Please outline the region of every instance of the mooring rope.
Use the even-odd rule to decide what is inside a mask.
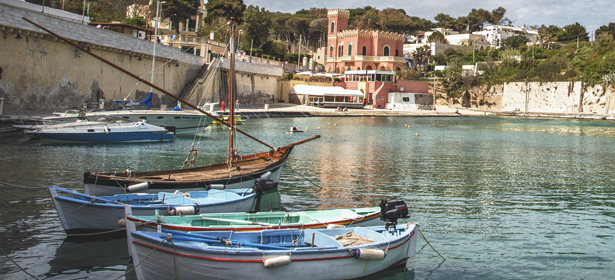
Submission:
[[[418,232],[419,236],[423,238],[427,243],[439,256],[443,258],[443,260],[447,260],[430,244],[430,243],[425,237],[424,235],[421,231],[421,230],[417,228],[418,230]]]
[[[151,254],[167,239],[162,239],[152,250],[144,259],[124,274],[114,279],[115,280],[117,280],[123,277],[124,277],[135,269],[140,265],[148,258],[152,255]],[[137,254],[137,252],[132,252],[135,254]]]
[[[28,272],[19,265],[12,259],[9,256],[2,248],[0,248],[0,252],[1,250],[3,254],[16,266],[23,272],[25,273],[31,277],[38,280],[38,278]]]
[[[441,257],[445,260],[446,260],[430,243],[425,237],[423,233],[421,231],[419,227],[418,229],[418,223],[417,225],[418,235],[425,240],[428,245]],[[408,224],[408,222],[404,219],[403,219],[406,224]]]
[[[121,228],[123,229],[118,229],[101,232],[92,233],[82,234],[67,234],[67,236],[72,237],[85,236],[89,236],[102,235],[111,233],[120,231],[124,231],[127,229],[125,229]]]
[[[322,189],[322,187],[316,184],[307,178],[305,177],[301,174],[297,172],[288,165],[286,165],[290,170],[304,179],[308,181],[312,184],[320,189]]]
[[[17,185],[4,182],[0,181],[0,185],[1,184],[14,187],[20,188],[33,189],[37,189],[48,188],[47,186],[41,187],[30,187]]]

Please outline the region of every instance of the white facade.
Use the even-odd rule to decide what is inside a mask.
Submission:
[[[528,39],[530,43],[535,43],[538,37],[538,31],[525,28],[508,26],[494,25],[489,26],[485,26],[482,31],[473,32],[473,34],[482,35],[490,42],[492,49],[498,49],[502,47],[505,40],[511,36],[520,35],[525,35]]]
[[[397,92],[390,92],[388,98],[388,102],[386,105],[385,109],[390,110],[416,111],[417,110],[433,110],[433,95],[426,93],[419,93]]]
[[[417,32],[416,43],[419,44],[426,44],[428,43],[428,39],[433,33],[438,32],[442,33],[445,37],[451,35],[456,35],[460,33],[451,29],[439,28],[432,28],[432,30],[430,31],[421,31]]]

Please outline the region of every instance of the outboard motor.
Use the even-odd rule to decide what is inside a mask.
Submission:
[[[262,195],[264,191],[273,189],[274,184],[272,179],[264,178],[256,178],[255,181],[254,190],[257,194],[256,202],[254,207],[253,212],[259,212],[260,210],[260,205],[262,197]]]
[[[404,200],[400,200],[387,202],[387,200],[381,200],[380,205],[381,211],[380,215],[380,219],[386,222],[385,228],[388,230],[392,226],[393,229],[396,229],[397,221],[400,218],[408,218],[409,216],[408,208]]]

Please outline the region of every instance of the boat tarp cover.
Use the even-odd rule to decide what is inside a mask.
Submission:
[[[357,90],[350,90],[337,86],[317,86],[301,85],[297,85],[289,92],[292,94],[304,95],[315,96],[355,96],[362,97],[365,95],[361,91]]]

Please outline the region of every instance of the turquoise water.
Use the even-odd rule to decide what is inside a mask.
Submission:
[[[284,170],[279,189],[280,207],[291,210],[376,206],[381,199],[405,199],[411,208],[411,222],[418,222],[426,238],[446,260],[442,259],[420,238],[416,256],[408,261],[409,270],[391,270],[377,275],[383,279],[530,279],[610,279],[615,273],[615,195],[615,123],[611,121],[499,117],[464,117],[443,118],[372,117],[253,119],[240,128],[274,146],[281,146],[319,134],[322,138],[296,147]],[[172,143],[137,145],[102,145],[46,146],[14,134],[0,136],[0,220],[2,237],[0,247],[14,262],[0,256],[0,274],[6,279],[29,279],[17,264],[39,279],[114,279],[123,275],[130,267],[123,240],[75,242],[66,239],[46,189],[34,188],[54,184],[76,189],[82,188],[81,179],[84,171],[108,171],[130,169],[141,170],[179,167],[188,152],[192,139],[183,138]],[[203,164],[223,160],[226,153],[228,136],[224,129],[209,129],[201,136],[198,163]],[[265,146],[241,136],[237,142],[242,154],[263,150]],[[302,127],[306,132],[290,134],[286,132],[292,126]]]

